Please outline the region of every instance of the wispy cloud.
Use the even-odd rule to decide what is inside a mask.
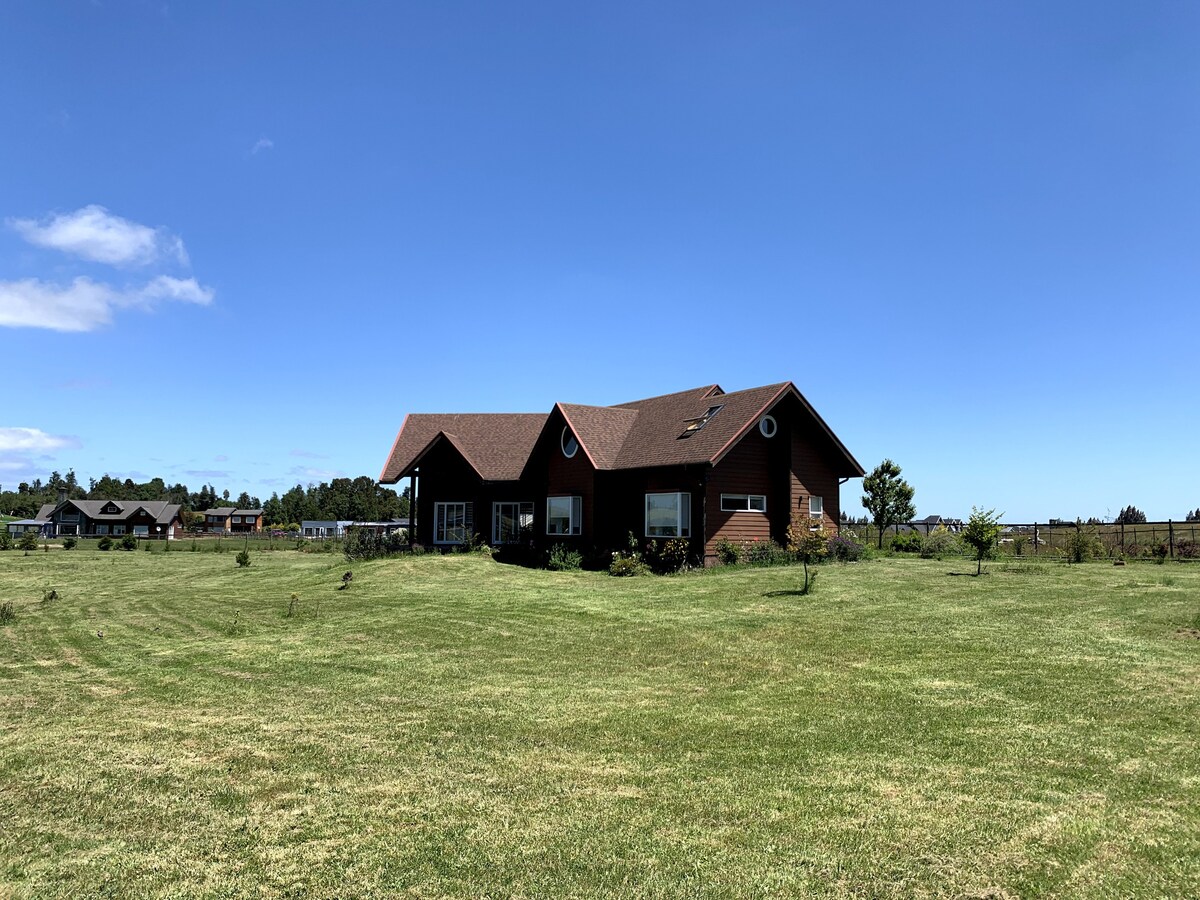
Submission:
[[[225,462],[229,460],[229,456],[222,454],[214,457],[214,462]]]
[[[101,205],[89,205],[73,212],[55,215],[44,220],[9,218],[7,224],[32,245],[62,251],[90,261],[117,266],[143,266],[167,260],[187,266],[189,261],[182,239],[162,229],[155,229],[112,214]]]
[[[121,290],[85,277],[78,277],[66,285],[49,283],[36,279],[0,283],[0,326],[44,328],[64,332],[85,332],[94,330],[111,322],[114,309],[128,307],[151,308],[161,301],[174,301],[208,305],[215,295],[212,289],[200,285],[194,278],[180,279],[169,276],[159,276],[143,286]]]
[[[222,479],[228,479],[230,476],[230,472],[223,470],[202,470],[191,469],[184,470],[184,474],[194,478],[199,478],[207,480]]]
[[[274,142],[270,139],[264,136],[259,138],[252,147],[250,152],[253,156],[264,150],[273,149],[274,147]]]
[[[25,453],[42,453],[54,450],[79,447],[78,438],[50,434],[36,428],[20,427],[0,427],[0,453],[18,452]]]

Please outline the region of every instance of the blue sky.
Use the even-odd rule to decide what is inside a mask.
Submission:
[[[176,480],[261,495],[340,475],[377,474],[407,411],[545,411],[556,401],[603,404],[715,382],[730,390],[793,379],[867,469],[890,456],[915,486],[918,514],[966,515],[975,503],[1020,520],[1113,515],[1132,502],[1153,518],[1180,517],[1200,504],[1195,356],[1200,318],[1200,7],[1186,3],[235,3],[10,0],[0,17],[0,351],[8,374],[0,410],[0,481],[6,488],[54,470]],[[843,496],[856,513],[860,481]]]

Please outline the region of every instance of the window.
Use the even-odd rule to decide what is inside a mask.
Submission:
[[[471,504],[462,502],[437,502],[435,506],[434,529],[434,544],[458,544],[465,543],[469,535],[472,524],[471,517]]]
[[[760,419],[759,426],[760,432],[764,437],[769,438],[773,437],[777,432],[777,423],[773,417],[769,415],[765,415]]]
[[[493,506],[493,525],[492,536],[493,544],[498,545],[516,543],[520,541],[523,535],[531,531],[533,527],[534,507],[532,502],[495,502]]]
[[[65,522],[79,522],[79,512],[62,512],[59,517],[60,521]]]
[[[236,524],[241,524],[242,522],[242,517],[240,516],[233,516],[232,518],[232,522]]]
[[[690,537],[690,494],[686,493],[646,493],[645,520],[645,536],[650,537]]]
[[[710,407],[703,415],[685,420],[685,429],[682,436],[687,436],[702,429],[723,407],[723,404]]]
[[[124,535],[126,531],[126,526],[122,524],[118,524],[113,526],[112,533],[115,535]]]
[[[566,458],[572,458],[576,453],[578,449],[578,444],[577,440],[568,427],[564,427],[560,440],[561,449]]]
[[[133,533],[137,536],[143,537],[148,536],[149,530],[147,525],[135,525],[133,528]]]
[[[823,498],[819,496],[809,496],[809,513],[810,517],[815,519],[823,517]]]
[[[107,535],[109,532],[109,526],[106,524],[95,524],[95,533],[98,535]]]
[[[577,496],[547,497],[547,516],[546,535],[579,535],[581,531],[582,507],[582,498]]]
[[[766,512],[766,495],[732,494],[726,494],[722,493],[720,498],[722,511],[745,511]]]

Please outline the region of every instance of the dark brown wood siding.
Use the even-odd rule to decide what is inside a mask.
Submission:
[[[792,435],[792,469],[790,482],[791,504],[794,514],[801,518],[809,516],[809,497],[820,496],[823,502],[822,524],[831,534],[836,532],[840,517],[839,479],[819,445],[809,435],[798,429]]]
[[[788,515],[787,510],[779,511],[779,478],[772,483],[768,442],[756,428],[742,439],[713,469],[708,480],[705,514],[707,525],[704,548],[706,558],[716,556],[716,544],[724,539],[734,543],[771,540],[773,531],[773,518]],[[767,499],[767,512],[730,512],[721,510],[721,493],[764,495]],[[778,434],[773,440],[779,440]]]

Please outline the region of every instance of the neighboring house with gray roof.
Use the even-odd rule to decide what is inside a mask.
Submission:
[[[184,527],[180,505],[162,501],[118,500],[65,500],[45,506],[39,511],[38,518],[45,518],[51,525],[53,536],[121,536],[130,533],[140,537],[174,539],[182,536]]]
[[[560,542],[610,549],[625,547],[631,532],[639,539],[680,538],[690,540],[695,555],[714,560],[720,541],[785,541],[788,524],[811,517],[835,532],[840,518],[839,483],[865,474],[861,466],[791,382],[726,393],[717,384],[607,407],[557,403],[548,414],[410,414],[404,421],[379,479],[386,485],[410,477],[415,510],[414,538],[422,544],[454,545],[477,533],[495,545],[528,541],[541,544]]]

